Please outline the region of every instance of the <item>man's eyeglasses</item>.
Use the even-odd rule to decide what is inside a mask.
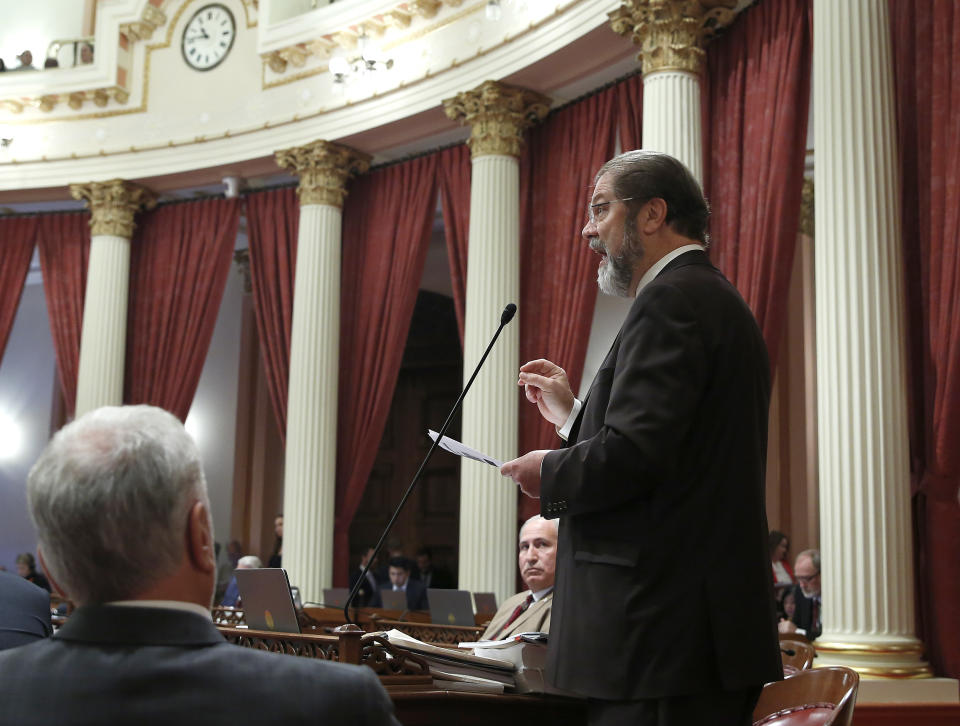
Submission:
[[[614,199],[597,203],[593,203],[588,206],[588,221],[595,224],[602,220],[605,216],[609,205],[616,202],[625,202],[640,199],[637,197],[630,197],[632,198]]]
[[[803,583],[807,584],[820,575],[819,570],[818,572],[813,574],[814,575],[806,576],[798,575],[797,580]]]

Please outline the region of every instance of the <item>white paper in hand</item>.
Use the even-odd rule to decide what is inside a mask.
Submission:
[[[503,462],[480,452],[462,443],[445,436],[443,436],[439,443],[439,447],[453,454],[491,465],[499,469],[503,464]],[[439,434],[433,430],[428,430],[428,434],[433,441],[436,441]]]

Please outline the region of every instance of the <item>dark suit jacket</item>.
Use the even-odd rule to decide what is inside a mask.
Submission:
[[[412,578],[408,578],[406,590],[407,610],[428,610],[429,608],[427,593],[426,589],[420,581],[416,580]],[[383,607],[382,602],[381,592],[391,590],[393,585],[387,585],[382,587],[377,593],[374,600],[371,604],[374,607]]]
[[[0,654],[0,682],[5,690],[0,709],[0,726],[136,724],[140,725],[201,724],[208,726],[237,726],[241,724],[357,724],[396,726],[391,702],[372,669],[258,651],[228,644],[209,621],[191,612],[110,606],[85,606],[75,611],[56,635],[44,641]]]
[[[365,577],[363,585],[359,589],[355,600],[353,604],[356,606],[363,607],[370,605],[374,602],[377,596],[379,588],[374,586],[369,582],[369,578]],[[354,587],[361,574],[361,569],[358,567],[351,571],[349,585],[350,591]],[[374,575],[372,569],[367,575]],[[374,583],[376,581],[374,576]]]
[[[558,687],[597,698],[631,700],[754,687],[782,677],[764,508],[764,482],[770,377],[766,349],[755,319],[739,294],[699,250],[673,259],[636,298],[610,351],[597,373],[566,447],[546,455],[542,464],[541,503],[543,517],[561,517],[547,678]]]
[[[16,574],[0,571],[0,650],[24,645],[39,639],[48,637],[52,632],[50,602],[50,593]]]
[[[815,624],[813,618],[813,608],[814,600],[805,596],[800,585],[796,585],[793,590],[795,598],[796,608],[793,616],[791,619],[796,626],[805,630],[807,638],[812,641],[819,637],[822,631],[822,620]]]

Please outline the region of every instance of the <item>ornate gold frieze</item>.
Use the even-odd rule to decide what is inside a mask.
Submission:
[[[155,30],[165,24],[167,19],[165,14],[160,9],[147,2],[141,14],[140,20],[133,22],[120,25],[120,33],[126,35],[128,39],[132,41],[147,40],[151,38]]]
[[[801,233],[810,237],[814,237],[815,233],[815,206],[814,181],[812,177],[805,177],[803,183],[802,189],[800,219],[799,227]]]
[[[413,0],[407,5],[413,13],[419,16],[429,19],[436,16],[442,4],[441,0]]]
[[[486,81],[474,90],[463,92],[452,98],[443,100],[445,113],[451,119],[471,126],[471,135],[468,141],[472,157],[492,155],[506,155],[519,157],[522,147],[524,130],[544,119],[550,107],[550,100],[539,93],[493,81]]]
[[[91,235],[114,235],[131,239],[135,225],[134,218],[139,209],[152,209],[156,204],[156,199],[152,192],[142,186],[118,179],[108,181],[69,185],[73,198],[85,200],[91,212]]]
[[[396,9],[383,16],[387,24],[388,25],[395,28],[402,29],[408,28],[412,20],[410,13],[400,9]]]
[[[366,172],[369,168],[371,159],[368,155],[345,146],[322,140],[319,140],[303,146],[277,151],[275,156],[278,164],[295,172],[299,178],[298,194],[301,206],[319,204],[342,208],[343,201],[347,194],[346,184],[350,177]]]
[[[702,72],[705,54],[704,47],[717,31],[732,22],[735,16],[736,0],[625,0],[622,6],[608,15],[614,32],[631,38],[633,43],[642,47],[638,57],[645,75],[656,71],[677,70],[698,74]]]

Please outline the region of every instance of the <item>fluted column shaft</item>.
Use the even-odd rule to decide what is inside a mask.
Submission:
[[[816,209],[816,322],[818,434],[823,607],[823,634],[817,642],[820,664],[844,663],[868,675],[897,677],[930,674],[914,631],[914,587],[911,546],[904,315],[893,80],[887,0],[836,3],[832,0],[814,0],[814,125],[817,148],[815,171]]]
[[[333,573],[338,398],[342,207],[349,175],[367,169],[370,158],[338,145],[321,142],[277,153],[278,163],[296,170],[300,177],[300,210],[291,338],[284,481],[284,542],[282,562],[292,584],[299,586],[304,600],[321,601],[323,588],[331,586]]]
[[[686,71],[676,70],[665,70],[644,75],[642,135],[644,149],[670,154],[682,162],[701,183],[703,178],[703,154],[701,125],[700,76]]]
[[[449,117],[471,124],[472,178],[464,333],[464,383],[468,380],[497,327],[505,304],[519,300],[519,156],[524,128],[544,117],[550,105],[545,98],[535,93],[488,81],[477,88],[444,102]],[[459,588],[474,591],[494,591],[501,602],[515,592],[518,488],[492,467],[463,459],[461,469]],[[519,320],[515,320],[504,330],[462,405],[462,437],[464,442],[504,461],[516,458],[518,443],[518,393],[515,382],[519,367]]]
[[[102,406],[123,404],[129,278],[130,242],[134,227],[134,216],[141,207],[152,207],[156,202],[146,189],[121,180],[113,180],[108,182],[70,185],[74,198],[85,200],[91,210],[91,244],[84,304],[75,411],[75,417]]]

